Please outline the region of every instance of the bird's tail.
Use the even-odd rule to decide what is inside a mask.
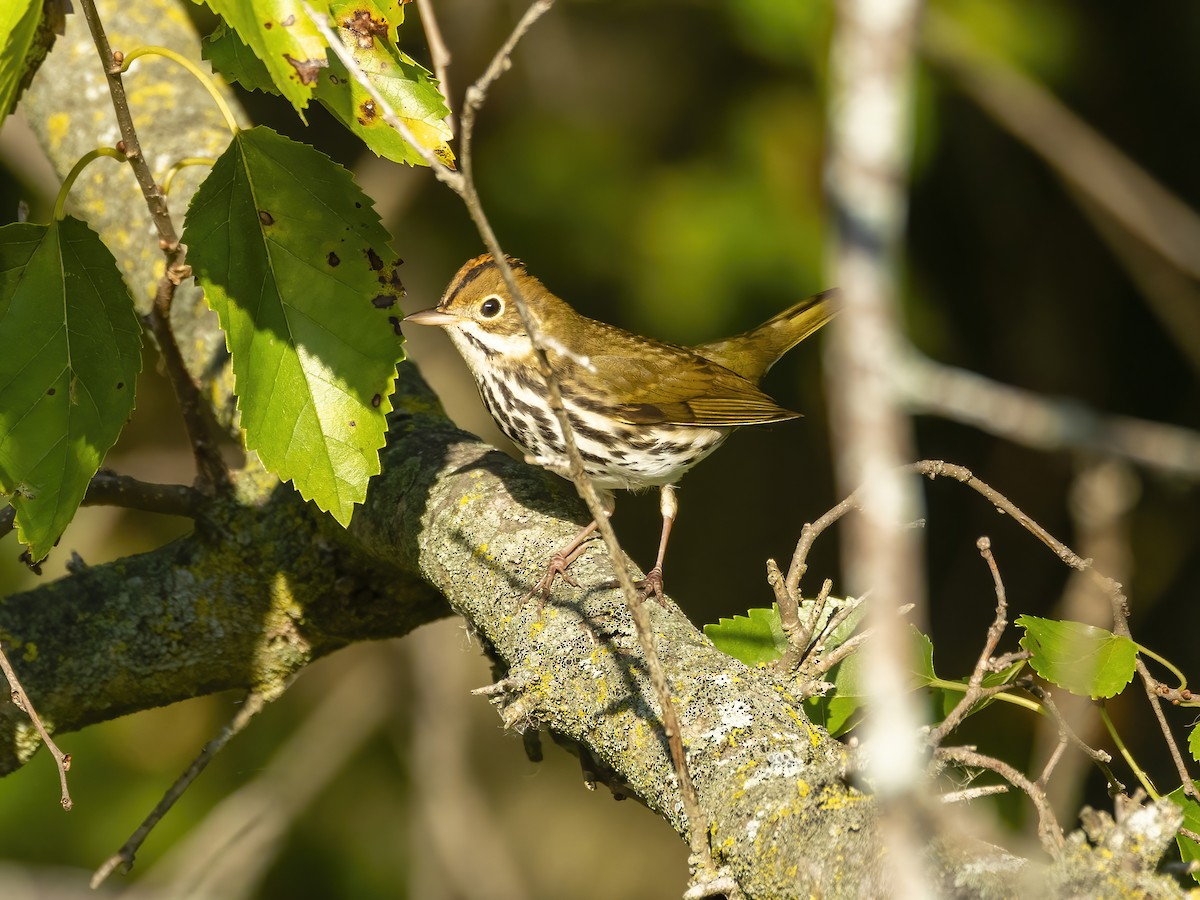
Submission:
[[[735,372],[756,384],[782,356],[829,321],[837,313],[837,289],[830,289],[812,296],[781,312],[763,324],[740,335],[700,345],[694,348],[697,353]]]

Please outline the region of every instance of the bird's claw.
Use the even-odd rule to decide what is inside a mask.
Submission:
[[[545,604],[551,593],[555,580],[560,577],[568,584],[574,587],[579,587],[579,583],[567,573],[567,569],[575,558],[563,553],[556,553],[549,561],[545,572],[539,580],[522,599],[521,606],[524,607],[536,594],[538,598],[538,613],[540,617],[544,610]]]
[[[666,604],[663,591],[663,575],[661,566],[656,566],[646,573],[646,577],[634,584],[639,594],[639,599],[643,602],[649,598],[652,594],[659,605],[665,608]]]

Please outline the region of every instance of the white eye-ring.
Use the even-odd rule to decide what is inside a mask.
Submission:
[[[501,314],[504,308],[504,304],[502,298],[495,293],[484,298],[479,308],[480,314],[483,318],[490,319],[494,318]]]

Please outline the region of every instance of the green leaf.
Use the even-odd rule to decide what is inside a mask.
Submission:
[[[773,605],[771,609],[758,608],[750,609],[747,616],[736,616],[732,618],[721,618],[717,624],[704,625],[704,632],[718,649],[752,667],[778,659],[787,647],[787,641],[782,629],[777,605]]]
[[[402,18],[399,8],[385,9],[372,2],[334,0],[330,5],[338,36],[369,80],[408,127],[419,144],[430,149],[447,165],[452,165],[454,158],[448,143],[453,134],[446,120],[450,112],[432,74],[399,50],[391,35]],[[423,165],[420,155],[383,119],[369,93],[347,70],[335,55],[330,54],[329,69],[321,74],[315,95],[344,125],[378,155],[395,161]]]
[[[853,715],[862,707],[865,694],[863,678],[861,654],[854,652],[837,664],[829,674],[829,679],[835,686],[834,692],[823,698],[813,698],[825,700],[826,709],[823,723],[832,737],[837,737],[849,731],[856,722]]]
[[[1200,805],[1191,797],[1187,795],[1182,786],[1168,794],[1167,798],[1182,808],[1184,815],[1183,827],[1193,832],[1200,832]],[[1182,835],[1177,835],[1176,840],[1183,862],[1191,862],[1200,861],[1200,843]],[[1193,879],[1200,883],[1200,872],[1192,872]],[[1200,788],[1200,782],[1193,782],[1197,788]]]
[[[217,312],[230,350],[246,447],[257,452],[263,464],[345,525],[365,494],[369,478],[377,472],[397,362],[403,358],[395,302],[402,289],[395,274],[389,236],[370,203],[346,171],[312,148],[260,127],[239,133],[198,190],[187,213],[183,239],[190,247],[189,260],[212,308]]]
[[[1200,722],[1193,726],[1189,735],[1188,746],[1193,760],[1200,762]]]
[[[27,70],[27,60],[34,42],[42,16],[42,0],[5,0],[0,6],[0,119],[4,118],[14,106]]]
[[[232,28],[263,64],[276,88],[287,98],[298,111],[305,108],[317,83],[319,74],[326,66],[326,40],[305,12],[301,0],[203,0],[206,4]]]
[[[204,38],[201,48],[202,57],[210,62],[213,68],[228,80],[236,82],[248,90],[256,90],[278,95],[279,91],[265,65],[236,33],[222,22],[211,34]]]
[[[1120,692],[1133,678],[1137,652],[1134,641],[1101,628],[1070,621],[1050,620],[1023,614],[1014,623],[1027,631],[1020,641],[1021,646],[1032,653],[1030,664],[1041,677],[1076,694],[1096,698],[1109,698]]]
[[[19,540],[27,544],[34,562],[45,557],[71,520],[107,451],[112,447],[133,408],[136,376],[140,370],[140,330],[131,297],[110,252],[84,222],[68,217],[51,225],[15,224],[0,228],[0,463],[0,486],[16,509]]]

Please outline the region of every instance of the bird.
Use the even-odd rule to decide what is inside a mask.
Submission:
[[[781,407],[758,386],[776,360],[828,322],[836,312],[836,289],[810,296],[743,334],[688,347],[643,337],[582,315],[544,286],[519,259],[507,257],[521,295],[536,323],[586,472],[600,496],[607,517],[616,509],[613,491],[659,487],[662,530],[655,564],[637,584],[642,601],[652,595],[663,605],[663,565],[670,534],[679,509],[674,486],[686,472],[720,446],[736,427],[788,421],[802,414]],[[521,449],[528,461],[569,479],[569,462],[561,427],[550,405],[533,344],[492,255],[484,254],[467,261],[457,272],[436,306],[406,316],[403,323],[442,327],[469,368],[485,406],[501,431]],[[548,560],[545,573],[525,597],[537,594],[542,607],[557,577],[578,587],[567,571],[599,524],[594,520]]]

